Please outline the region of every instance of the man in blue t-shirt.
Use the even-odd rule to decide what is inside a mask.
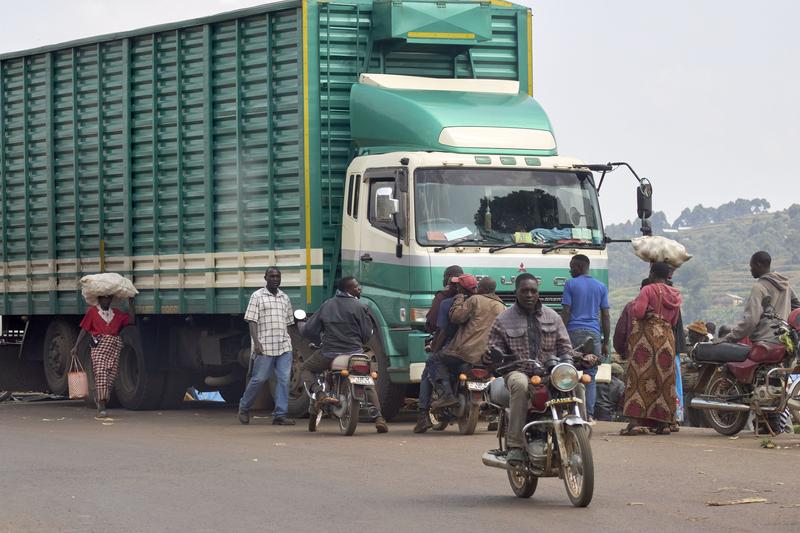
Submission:
[[[590,264],[589,258],[581,253],[573,257],[570,263],[570,271],[572,278],[566,282],[562,299],[563,311],[562,316],[570,337],[571,343],[576,346],[584,342],[587,337],[591,337],[594,342],[594,347],[589,347],[593,353],[597,352],[598,344],[601,348],[602,360],[606,360],[609,354],[610,322],[608,295],[608,288],[602,283],[588,275]],[[596,384],[594,380],[597,371],[596,367],[584,371],[592,377],[592,381],[586,386],[587,414],[590,422],[594,421],[594,409],[596,398]]]

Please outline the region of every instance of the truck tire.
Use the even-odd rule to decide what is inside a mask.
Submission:
[[[178,409],[183,405],[185,394],[192,381],[192,377],[190,373],[180,370],[172,370],[165,373],[163,392],[159,404],[159,409]]]
[[[381,406],[381,412],[383,416],[387,421],[391,421],[397,415],[404,404],[405,398],[406,388],[405,384],[392,383],[388,369],[389,365],[389,359],[385,354],[380,340],[374,335],[370,340],[367,345],[372,354],[377,366],[378,377],[377,382],[377,387],[379,399]]]
[[[138,329],[132,328],[126,328],[120,335],[124,343],[120,359],[120,365],[115,387],[116,394],[123,407],[132,410],[149,410],[158,408],[164,391],[164,376],[163,372],[148,370]]]
[[[63,395],[68,392],[67,374],[70,362],[70,352],[75,343],[77,336],[76,328],[62,320],[57,320],[50,323],[47,328],[44,341],[43,358],[43,368],[48,387],[53,394]]]
[[[309,398],[305,390],[302,379],[302,367],[303,357],[301,351],[296,348],[293,353],[293,357],[289,383],[287,415],[291,418],[305,418],[308,414]],[[277,377],[273,374],[269,380],[269,389],[273,402],[276,397],[277,385]]]

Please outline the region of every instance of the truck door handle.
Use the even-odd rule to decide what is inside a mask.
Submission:
[[[367,263],[367,262],[371,262],[374,260],[373,259],[370,254],[366,253],[362,255],[361,254],[360,259],[361,261]]]

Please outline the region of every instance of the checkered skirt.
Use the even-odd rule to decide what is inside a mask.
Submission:
[[[123,342],[119,336],[105,335],[97,336],[98,344],[90,349],[95,385],[95,395],[97,400],[108,401],[118,372],[121,352],[123,346]]]

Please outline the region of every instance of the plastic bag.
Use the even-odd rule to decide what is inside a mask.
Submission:
[[[98,296],[111,296],[117,299],[125,299],[137,296],[138,292],[131,281],[116,273],[100,273],[102,274],[86,275],[80,279],[82,294],[87,303],[92,306],[97,305]]]
[[[635,254],[640,258],[649,262],[665,262],[675,268],[679,267],[684,263],[692,258],[692,254],[688,254],[684,246],[676,241],[660,236],[643,236],[645,237],[633,238],[632,243]]]

